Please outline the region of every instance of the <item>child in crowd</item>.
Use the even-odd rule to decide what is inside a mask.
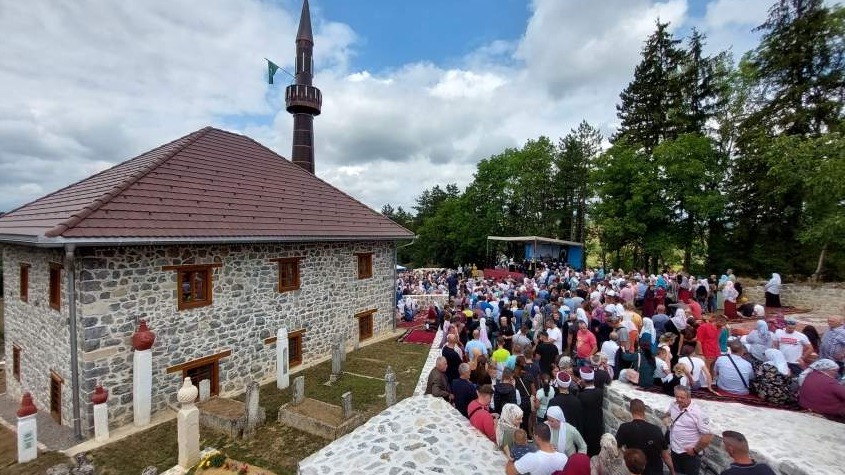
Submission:
[[[527,438],[527,431],[518,428],[514,433],[514,442],[510,450],[510,455],[513,460],[518,460],[523,456],[528,453],[537,451],[533,443],[528,443]]]

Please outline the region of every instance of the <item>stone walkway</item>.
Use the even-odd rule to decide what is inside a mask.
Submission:
[[[43,450],[58,451],[65,450],[81,442],[75,438],[71,427],[63,426],[56,423],[48,412],[39,410],[36,417],[37,425],[39,448]],[[17,420],[16,412],[20,406],[20,401],[12,398],[5,393],[0,396],[0,419],[4,425],[14,431],[16,430]]]

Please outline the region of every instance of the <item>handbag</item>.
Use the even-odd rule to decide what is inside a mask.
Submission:
[[[670,443],[670,433],[671,429],[680,417],[686,413],[687,411],[685,408],[679,415],[675,417],[675,418],[670,425],[666,430],[664,434],[664,439],[667,447]]]

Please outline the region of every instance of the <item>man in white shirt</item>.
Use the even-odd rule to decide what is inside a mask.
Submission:
[[[797,321],[792,318],[786,318],[786,328],[777,330],[775,333],[773,341],[774,347],[782,352],[788,364],[797,365],[800,359],[809,355],[812,351],[812,347],[807,336],[796,330]]]
[[[534,441],[539,450],[524,455],[518,460],[509,460],[505,468],[507,475],[523,475],[527,474],[536,475],[550,475],[556,471],[562,470],[566,464],[568,459],[566,455],[558,451],[552,445],[550,441],[551,437],[551,432],[548,425],[540,423],[534,428]]]
[[[548,318],[546,321],[546,330],[548,334],[549,342],[554,343],[558,350],[559,354],[563,354],[563,336],[561,330],[556,325],[554,319]]]
[[[687,368],[687,375],[690,380],[688,383],[690,388],[694,390],[706,387],[712,390],[712,378],[705,361],[701,358],[694,355],[694,351],[689,347],[685,347],[678,362]]]
[[[713,435],[711,430],[709,417],[692,401],[689,389],[683,386],[676,386],[674,391],[675,402],[671,403],[663,422],[670,428],[670,449],[675,472],[687,475],[699,475],[701,470],[701,453],[712,441]]]
[[[753,377],[753,371],[751,363],[746,360],[742,357],[745,352],[745,348],[740,340],[732,340],[728,345],[731,354],[724,355],[717,358],[714,365],[716,384],[719,389],[732,394],[741,395],[745,395],[749,394],[749,386]]]

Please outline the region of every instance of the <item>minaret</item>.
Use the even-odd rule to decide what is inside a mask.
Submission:
[[[313,117],[321,113],[322,96],[320,90],[312,85],[313,73],[313,38],[308,0],[304,0],[299,26],[296,38],[296,55],[295,78],[294,84],[288,86],[286,90],[286,110],[294,116],[291,162],[314,174]]]

